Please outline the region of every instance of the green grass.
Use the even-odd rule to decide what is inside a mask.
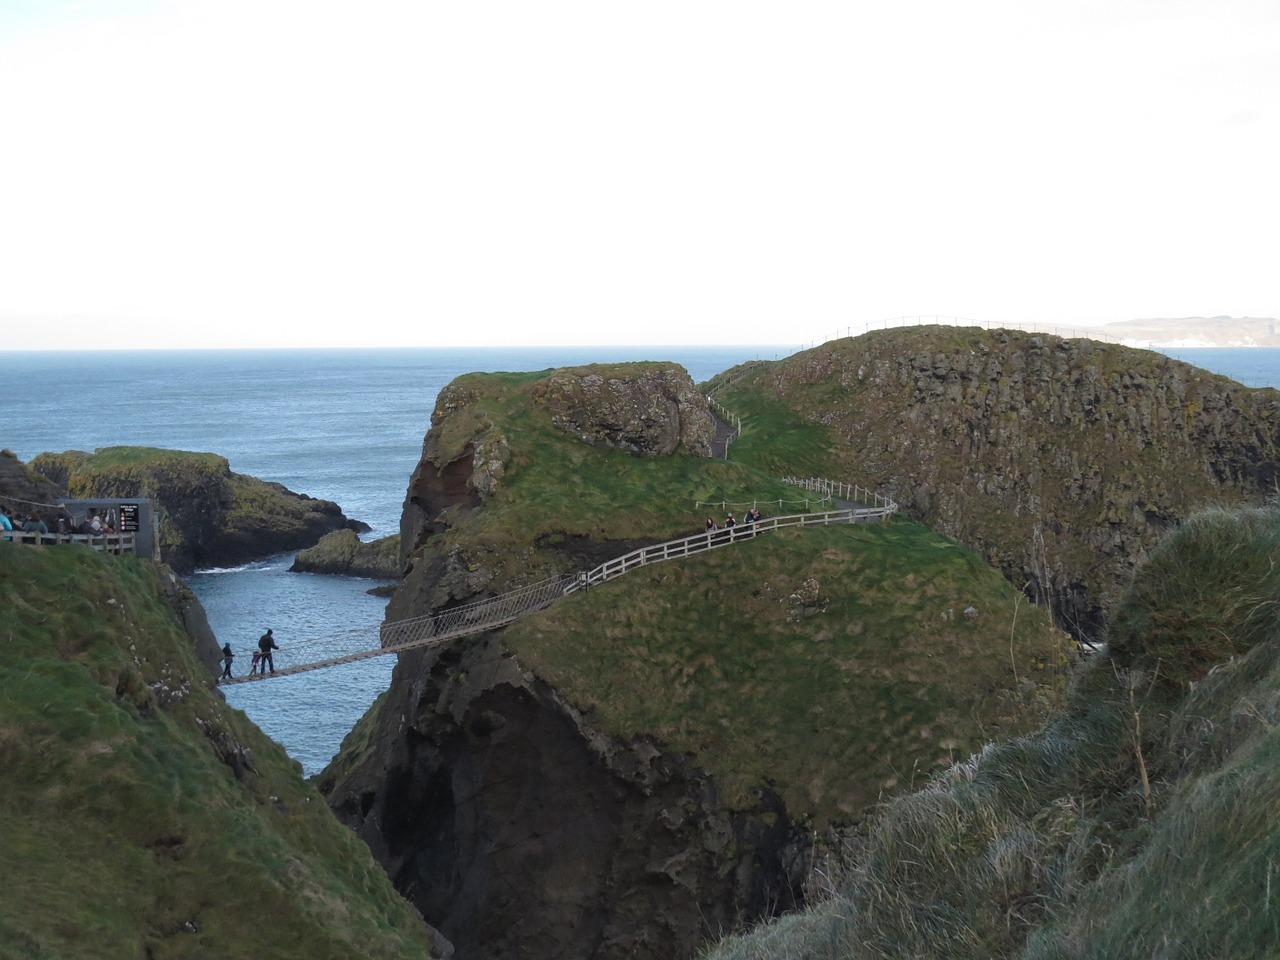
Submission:
[[[1063,636],[969,551],[910,521],[779,531],[695,558],[656,564],[568,599],[506,631],[505,645],[589,716],[591,724],[620,738],[653,737],[671,752],[694,754],[714,775],[727,803],[742,808],[765,784],[783,796],[791,816],[820,822],[857,820],[885,791],[895,791],[977,748],[989,735],[1025,731],[1043,716],[1043,698],[1063,655]],[[790,598],[814,581],[810,607],[801,612]],[[1028,681],[1025,699],[1015,693],[1019,677]]]
[[[134,446],[113,446],[98,449],[92,454],[90,461],[94,467],[106,471],[134,467],[146,467],[162,461],[185,460],[217,468],[226,464],[226,458],[220,454],[206,452],[178,451],[157,448]]]
[[[555,427],[546,409],[532,399],[532,387],[547,375],[547,371],[530,374],[469,374],[454,381],[443,396],[461,398],[466,402],[436,425],[440,464],[462,456],[468,445],[503,442],[511,453],[493,498],[427,546],[434,556],[443,556],[458,545],[495,570],[494,589],[565,567],[554,551],[538,550],[535,544],[571,537],[586,537],[598,541],[661,541],[700,531],[711,509],[698,503],[803,501],[806,494],[780,482],[766,471],[735,461],[727,462],[689,455],[682,450],[665,457],[635,457],[623,451],[592,446]],[[786,512],[806,512],[800,505]]]
[[[1164,540],[1148,557],[1144,576],[1138,579],[1115,612],[1108,634],[1120,663],[1139,665],[1179,688],[1200,679],[1214,665],[1280,633],[1280,510],[1261,508],[1250,510],[1210,510],[1188,519],[1177,536]]]
[[[1067,960],[1151,957],[1276,957],[1280,923],[1273,890],[1280,858],[1280,629],[1258,617],[1280,603],[1280,542],[1274,536],[1280,510],[1215,512],[1195,518],[1165,539],[1156,555],[1138,569],[1121,605],[1126,617],[1113,634],[1120,648],[1115,658],[1100,657],[1082,673],[1063,711],[1038,734],[986,748],[980,755],[950,768],[923,790],[889,803],[846,851],[827,899],[803,913],[747,936],[727,940],[705,954],[716,960],[744,960],[782,956],[805,960],[926,957]],[[1157,666],[1194,668],[1195,679],[1163,687],[1153,682]],[[1209,667],[1203,644],[1206,624],[1216,624],[1218,661]],[[1206,582],[1192,596],[1185,595],[1192,569]],[[1162,621],[1155,616],[1174,600],[1180,613]]]
[[[32,548],[0,543],[0,766],[0,877],[0,957],[181,957],[348,956],[427,957],[429,932],[395,893],[362,844],[332,818],[320,794],[302,781],[296,763],[218,697],[172,612],[158,599],[155,568],[133,558],[109,558],[80,548]]]
[[[804,419],[784,403],[753,387],[753,382],[766,375],[763,367],[722,392],[718,399],[742,421],[742,434],[730,447],[731,458],[777,476],[795,475],[824,477],[845,482],[860,482],[858,477],[848,477],[835,452],[838,441],[833,431],[827,426]]]

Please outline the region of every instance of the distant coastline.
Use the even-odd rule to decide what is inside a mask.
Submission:
[[[1225,347],[1240,348],[1280,347],[1280,319],[1216,316],[1215,317],[1149,318],[1109,323],[1097,328],[1109,339],[1115,339],[1128,346],[1153,349],[1203,348]]]

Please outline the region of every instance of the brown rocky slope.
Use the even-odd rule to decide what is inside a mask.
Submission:
[[[1029,594],[1051,604],[1060,621],[1086,636],[1096,637],[1112,603],[1127,584],[1135,564],[1169,527],[1206,505],[1256,504],[1275,494],[1280,480],[1280,391],[1252,389],[1161,354],[1091,341],[1000,330],[935,326],[883,331],[832,342],[747,372],[719,396],[729,406],[767,421],[782,408],[801,423],[824,432],[823,468],[862,478],[863,483],[889,491],[908,513],[979,551]],[[753,437],[749,415],[746,435],[734,449],[737,457],[767,456],[768,438]]]

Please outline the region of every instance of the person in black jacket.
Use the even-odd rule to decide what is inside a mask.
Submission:
[[[259,639],[258,644],[261,655],[259,670],[260,673],[266,673],[269,667],[271,673],[274,673],[274,667],[272,651],[281,649],[276,644],[272,635],[272,629],[267,629],[265,634]]]
[[[234,655],[228,642],[222,649],[224,667],[221,675],[219,679],[228,679],[232,678],[231,668]]]

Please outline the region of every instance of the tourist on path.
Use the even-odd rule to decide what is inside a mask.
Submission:
[[[224,666],[220,679],[231,679],[232,675],[231,670],[234,654],[228,642],[223,646],[222,650]]]
[[[258,644],[261,653],[259,671],[265,675],[269,667],[271,673],[274,673],[274,667],[272,651],[281,649],[276,644],[272,635],[272,629],[267,629],[266,633],[259,639]]]

